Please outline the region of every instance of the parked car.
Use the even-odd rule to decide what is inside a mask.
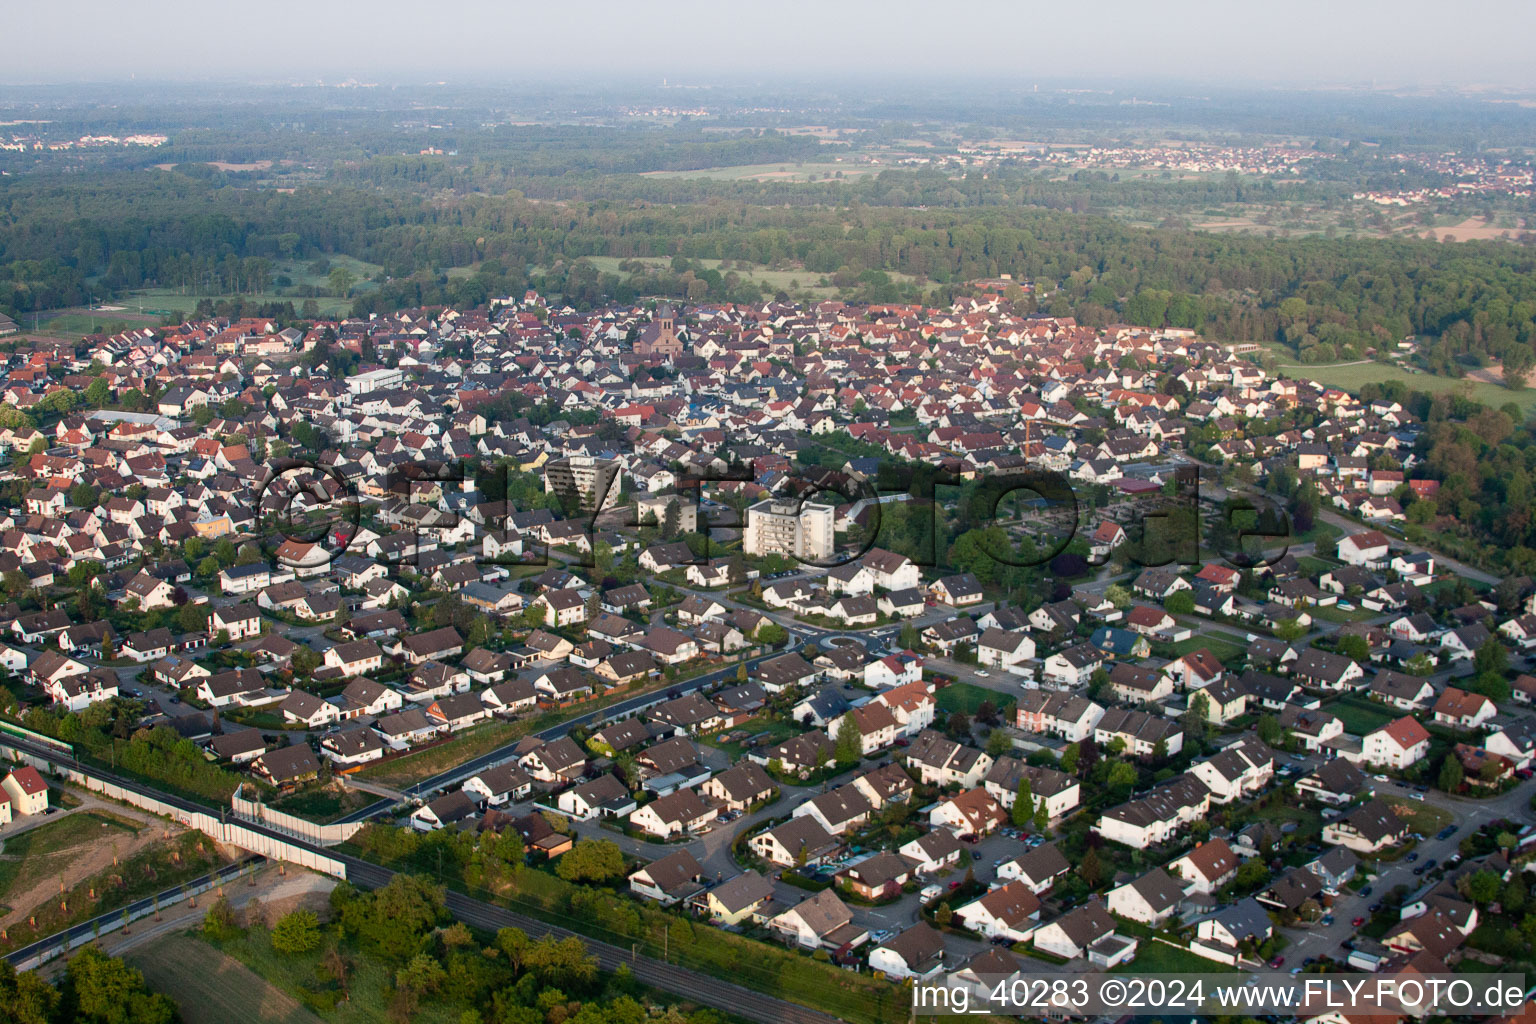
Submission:
[[[1358,928],[1364,925],[1367,919],[1362,916],[1357,916],[1351,920],[1352,927]]]
[[[1456,825],[1452,824],[1442,829],[1436,834],[1436,838],[1443,841],[1455,835],[1458,829]]]
[[[1276,956],[1268,961],[1268,966],[1272,969],[1279,969],[1285,962],[1285,958],[1282,956]]]
[[[1417,851],[1413,851],[1408,854],[1405,859],[1410,863],[1415,862],[1419,859],[1419,855]]]

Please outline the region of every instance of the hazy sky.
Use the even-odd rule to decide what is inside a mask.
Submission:
[[[545,74],[697,81],[860,74],[936,79],[984,72],[1017,80],[1173,79],[1227,83],[1497,84],[1535,87],[1536,2],[1529,0],[1296,0],[1258,3],[1246,0],[1076,0],[949,3],[896,0],[772,0],[756,3],[678,0],[568,3],[279,0],[240,5],[174,0],[2,0],[0,14],[7,45],[0,80],[14,83],[201,78],[270,80],[363,77],[384,82],[532,77]]]

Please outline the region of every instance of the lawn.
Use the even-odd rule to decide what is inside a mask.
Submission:
[[[1407,822],[1412,830],[1428,837],[1454,821],[1454,815],[1449,811],[1421,802],[1387,796],[1382,799],[1391,807],[1398,817]]]
[[[1171,657],[1178,658],[1197,650],[1206,649],[1222,663],[1229,665],[1241,660],[1246,656],[1246,648],[1229,634],[1198,633],[1188,639],[1172,644],[1158,646],[1165,647],[1172,652]],[[1184,624],[1195,624],[1200,620],[1192,620]]]
[[[294,999],[236,960],[200,940],[175,933],[128,953],[125,959],[132,966],[142,971],[150,988],[167,995],[179,1005],[185,1024],[225,1024],[230,1021],[251,1021],[278,1024],[317,1024],[321,1019]]]
[[[1015,698],[975,684],[958,681],[940,689],[936,693],[936,703],[939,710],[945,713],[960,711],[968,715],[974,715],[981,704],[990,701],[1001,713],[1015,704]]]
[[[1314,607],[1307,609],[1309,613],[1316,620],[1338,623],[1363,622],[1369,621],[1378,617],[1380,613],[1357,607],[1353,610],[1344,610],[1332,605],[1322,607]]]
[[[1338,717],[1343,722],[1347,733],[1362,737],[1401,716],[1385,705],[1359,695],[1350,694],[1324,705],[1323,710]]]
[[[801,732],[791,721],[758,716],[748,720],[740,725],[723,733],[701,737],[701,742],[727,752],[734,761],[741,759],[749,749],[744,740],[765,732],[769,734],[766,744],[773,745]],[[722,737],[726,735],[734,735],[739,732],[744,734],[743,741],[727,742]]]
[[[5,901],[12,892],[25,892],[43,879],[57,873],[78,855],[79,848],[101,842],[104,837],[115,835],[135,835],[139,829],[126,820],[112,815],[94,812],[80,812],[71,814],[5,840],[0,858],[0,901]]]
[[[1150,939],[1140,939],[1133,963],[1120,964],[1112,970],[1116,973],[1156,974],[1192,973],[1235,973],[1235,968],[1202,957],[1183,949]]]

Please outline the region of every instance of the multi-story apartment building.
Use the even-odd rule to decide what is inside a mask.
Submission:
[[[761,556],[776,554],[809,562],[818,562],[831,559],[834,541],[834,508],[830,505],[769,498],[749,507],[743,548],[748,555]]]

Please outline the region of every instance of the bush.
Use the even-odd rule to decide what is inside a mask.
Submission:
[[[321,939],[319,921],[313,911],[300,908],[282,917],[272,928],[270,939],[274,950],[285,955],[302,955],[313,951],[319,947]]]

